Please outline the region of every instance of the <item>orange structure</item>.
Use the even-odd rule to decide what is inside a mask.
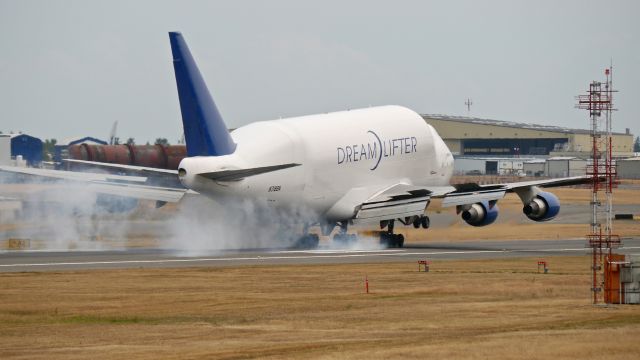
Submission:
[[[604,276],[605,281],[604,290],[604,302],[610,304],[620,304],[624,303],[624,289],[621,280],[621,270],[624,264],[628,264],[625,261],[625,255],[619,254],[610,254],[605,257],[604,270],[605,275]]]
[[[423,266],[424,266],[424,272],[429,272],[430,268],[430,264],[431,262],[427,260],[419,260],[418,263],[418,269],[419,273],[421,271]]]

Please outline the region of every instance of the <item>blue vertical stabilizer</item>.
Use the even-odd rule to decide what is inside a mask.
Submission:
[[[177,32],[170,32],[169,36],[173,55],[173,61],[180,104],[188,156],[218,156],[231,154],[235,151],[236,145],[233,141],[223,120],[211,96],[196,64],[181,33]]]

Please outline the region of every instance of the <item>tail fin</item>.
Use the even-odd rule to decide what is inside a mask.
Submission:
[[[170,32],[169,36],[172,50],[174,67],[180,103],[187,150],[187,156],[218,156],[231,154],[235,151],[236,145],[233,141],[221,116],[213,100],[184,39],[180,32]]]

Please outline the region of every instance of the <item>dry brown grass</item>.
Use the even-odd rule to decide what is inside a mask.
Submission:
[[[417,273],[415,263],[213,268],[111,270],[50,273],[0,274],[0,358],[228,358],[405,358],[409,357],[491,359],[607,358],[640,359],[640,349],[635,335],[640,328],[640,306],[592,307],[589,303],[588,257],[550,257],[551,274],[536,274],[536,258],[523,259],[434,262],[431,273]],[[364,294],[363,281],[365,274],[369,277],[372,294]]]

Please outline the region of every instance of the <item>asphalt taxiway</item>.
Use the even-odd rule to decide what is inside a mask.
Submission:
[[[0,272],[58,271],[67,270],[146,268],[184,267],[203,266],[209,267],[222,266],[294,264],[323,264],[413,261],[428,259],[438,260],[449,259],[480,259],[522,257],[540,257],[589,254],[591,250],[585,247],[585,239],[568,239],[562,240],[472,241],[453,243],[409,244],[403,249],[335,249],[326,247],[310,250],[262,249],[229,250],[201,253],[195,255],[173,250],[145,249],[135,249],[99,251],[70,251],[8,250],[0,252]],[[632,238],[623,240],[623,245],[615,252],[628,254],[633,253],[640,254],[640,238]]]

